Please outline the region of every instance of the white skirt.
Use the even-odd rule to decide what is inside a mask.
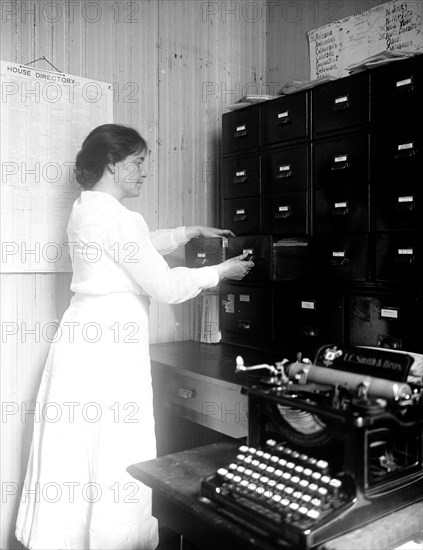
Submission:
[[[156,457],[149,349],[148,320],[148,305],[145,298],[128,293],[117,293],[95,296],[78,294],[73,297],[70,306],[64,315],[49,353],[39,389],[31,450],[17,518],[16,536],[27,548],[43,550],[145,550],[155,548],[158,543],[157,522],[151,515],[151,490],[130,476],[125,470],[129,465]]]

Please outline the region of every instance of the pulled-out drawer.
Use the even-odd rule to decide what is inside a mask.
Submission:
[[[246,437],[248,424],[248,411],[247,396],[241,393],[241,386],[188,371],[181,371],[175,372],[165,369],[156,378],[155,390],[161,406],[167,408],[172,413],[203,426],[234,438]]]

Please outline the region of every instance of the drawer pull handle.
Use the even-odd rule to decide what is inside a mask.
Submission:
[[[393,90],[393,96],[414,91],[415,89],[413,82],[413,76],[408,77],[410,78],[401,79],[403,80],[396,81],[395,86]]]
[[[335,202],[331,213],[332,216],[343,216],[347,215],[349,211],[348,206],[348,202],[346,201],[342,201],[338,202]]]
[[[291,216],[292,214],[291,210],[290,205],[285,205],[287,206],[279,206],[277,211],[275,214],[275,219],[285,219]]]
[[[400,159],[409,158],[415,156],[417,153],[414,142],[410,142],[408,143],[400,144],[397,146],[397,150],[395,155],[394,156],[395,159]]]
[[[276,179],[284,179],[293,176],[294,172],[291,169],[291,164],[286,164],[288,165],[283,165],[279,166],[278,173],[276,176]]]
[[[189,399],[194,398],[196,397],[196,393],[195,389],[190,389],[182,387],[179,387],[177,391],[177,396],[182,398],[185,399]]]
[[[249,331],[251,328],[251,321],[243,319],[238,319],[237,325],[239,329]]]
[[[350,100],[348,94],[346,95],[340,96],[335,98],[333,104],[333,110],[335,111],[339,111],[349,109],[351,105]]]
[[[331,265],[338,266],[343,266],[349,264],[349,260],[346,255],[346,251],[332,251],[330,262]]]
[[[346,155],[337,155],[332,158],[331,170],[344,170],[351,167],[351,164],[348,159],[348,155],[344,154]]]
[[[277,121],[275,122],[275,126],[282,126],[288,124],[289,124],[293,121],[292,120],[289,114],[289,111],[285,111],[285,112],[278,113],[277,117]]]
[[[313,327],[301,327],[299,331],[299,332],[301,336],[310,337],[317,337],[319,334],[319,332],[317,328]]]
[[[416,261],[416,257],[414,253],[414,249],[412,248],[401,248],[397,250],[396,261],[396,262],[403,263],[407,263],[412,264]]]
[[[248,177],[245,175],[241,176],[235,176],[233,180],[233,183],[237,184],[242,183],[244,183],[248,181]]]
[[[234,137],[235,139],[238,138],[246,137],[248,134],[247,128],[245,124],[237,127],[235,133],[234,132]]]

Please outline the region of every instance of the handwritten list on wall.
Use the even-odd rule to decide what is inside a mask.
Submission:
[[[71,271],[69,256],[72,250],[67,244],[66,229],[72,205],[81,192],[73,172],[75,157],[87,134],[98,125],[113,122],[113,87],[106,83],[66,74],[40,70],[32,67],[1,61],[1,214],[0,229],[1,241],[0,272],[50,272]]]
[[[419,0],[394,0],[353,16],[348,17],[308,32],[310,59],[310,78],[315,79],[325,77],[340,77],[348,75],[347,67],[352,64],[357,63],[371,56],[384,51],[392,51],[423,52],[423,2]]]

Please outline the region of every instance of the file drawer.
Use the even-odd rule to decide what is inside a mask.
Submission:
[[[262,208],[263,232],[274,234],[307,234],[307,206],[306,202],[307,196],[307,192],[299,192],[297,193],[287,193],[276,195],[263,196],[262,201]]]
[[[330,186],[343,187],[347,185],[353,185],[366,184],[368,180],[369,157],[368,152],[368,142],[369,138],[367,133],[362,133],[341,137],[327,141],[319,141],[314,144],[314,179],[316,188],[321,188]]]
[[[261,201],[260,197],[248,197],[250,198],[228,199],[224,200],[224,214],[223,216],[225,229],[231,229],[236,235],[257,234],[261,234],[260,209]]]
[[[320,189],[316,191],[314,199],[314,233],[358,233],[369,231],[368,208],[368,186],[358,186],[356,187],[349,187],[334,191],[326,189]]]
[[[224,160],[222,167],[222,193],[224,199],[260,195],[260,156],[249,156],[230,160]]]
[[[377,132],[375,136],[375,146],[373,174],[372,176],[375,181],[395,181],[398,186],[408,181],[422,181],[423,165],[423,138],[421,130],[410,130],[400,130],[393,132]]]
[[[308,188],[309,172],[309,146],[303,144],[303,146],[292,148],[286,148],[269,152],[263,156],[262,162],[263,166],[263,194],[273,194],[287,192],[306,190]]]
[[[423,118],[423,59],[421,55],[413,59],[398,63],[393,63],[375,70],[371,74],[371,93],[372,101],[371,106],[372,120],[378,124],[386,127],[390,130],[394,127],[403,127],[418,126],[420,129]]]
[[[380,281],[421,282],[423,274],[422,271],[422,233],[413,233],[403,232],[401,233],[380,233],[376,235],[376,279]]]
[[[249,252],[253,255],[253,259],[255,266],[248,275],[242,281],[270,281],[303,280],[307,278],[308,274],[308,241],[305,239],[274,239],[270,236],[265,236],[241,236],[232,238],[228,238],[228,246],[226,250],[226,257],[229,258],[240,255],[245,251]]]
[[[313,279],[321,281],[331,280],[336,281],[366,281],[367,277],[367,271],[368,239],[367,235],[358,234],[342,235],[315,235],[313,242]]]
[[[252,106],[223,114],[222,119],[222,148],[223,154],[234,153],[248,149],[255,148],[260,146],[260,112],[258,104]]]
[[[195,238],[190,240],[185,246],[185,263],[186,267],[193,268],[215,265],[225,260],[224,256],[223,239],[218,237],[213,238]]]
[[[225,333],[230,333],[230,339],[233,341],[244,342],[252,345],[254,342],[267,341],[272,341],[273,308],[273,294],[272,289],[267,286],[253,287],[254,286],[232,285],[227,284],[222,287],[220,296],[221,304],[221,326],[222,334],[225,339]]]
[[[278,288],[275,291],[275,340],[284,346],[290,348],[294,353],[301,352],[303,356],[313,360],[317,349],[321,346],[332,342],[340,344],[344,342],[344,297],[342,292],[308,289],[288,291]]]
[[[342,78],[316,86],[313,93],[314,133],[317,135],[330,131],[344,129],[369,122],[369,79],[368,72],[362,72],[364,73],[346,78]]]
[[[239,255],[246,251],[252,255],[255,265],[248,275],[244,277],[243,281],[269,281],[271,277],[272,249],[272,240],[271,236],[247,236],[228,237],[227,256],[228,259]]]
[[[421,333],[419,324],[415,320],[420,318],[422,313],[421,304],[419,306],[416,300],[389,295],[381,296],[351,296],[349,306],[349,328],[351,345],[374,346],[412,351],[421,348],[416,338],[417,332]],[[421,334],[417,337],[421,339]]]
[[[422,189],[416,185],[411,185],[406,182],[402,182],[397,186],[389,186],[381,185],[375,186],[375,198],[374,202],[375,216],[375,225],[376,231],[395,231],[402,230],[413,231],[423,229],[422,193]]]
[[[289,140],[307,138],[309,134],[308,111],[308,105],[309,97],[308,92],[300,92],[270,101],[262,103],[262,126],[263,144],[268,145]]]

